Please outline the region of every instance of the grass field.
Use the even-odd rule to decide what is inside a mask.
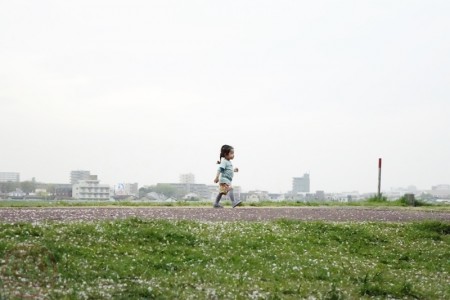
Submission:
[[[306,299],[400,298],[411,299],[450,299],[450,224],[441,222],[400,223],[343,223],[303,222],[284,220],[272,222],[233,222],[159,221],[129,219],[118,221],[32,224],[30,223],[0,224],[0,299],[43,298],[60,299]]]
[[[74,200],[60,201],[48,200],[50,201],[22,200],[0,200],[0,208],[3,207],[92,207],[111,206],[115,207],[119,206],[130,207],[211,207],[213,201],[187,201],[165,202],[124,201],[97,201],[93,200],[87,201],[78,201]],[[248,202],[243,202],[242,206],[257,207],[308,207],[327,206],[340,207],[344,206],[359,207],[380,207],[399,208],[406,207],[410,210],[412,207],[406,205],[404,199],[400,199],[393,201],[379,201],[375,198],[365,200],[345,203],[333,201],[328,202],[324,201],[305,202],[303,201],[270,201]],[[418,201],[417,206],[413,209],[429,210],[450,211],[450,205],[446,204],[431,204]],[[231,206],[230,201],[225,200],[222,204],[226,206]]]

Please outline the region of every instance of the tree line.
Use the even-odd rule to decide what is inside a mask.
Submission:
[[[174,187],[168,184],[160,184],[159,182],[159,184],[146,187],[141,187],[139,190],[139,198],[144,197],[149,193],[154,192],[158,194],[162,194],[168,198],[175,198],[179,196],[178,194],[178,190]]]
[[[30,181],[16,182],[9,181],[7,182],[0,182],[0,193],[5,194],[16,191],[18,189],[27,194],[32,193],[34,193],[36,189],[40,188],[42,189],[46,189],[48,193],[53,193],[55,189],[55,187],[51,184],[38,183],[34,181]]]

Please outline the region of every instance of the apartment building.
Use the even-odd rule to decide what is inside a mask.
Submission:
[[[187,173],[189,174],[181,174],[180,177],[180,183],[185,184],[195,184],[195,175],[191,173]]]
[[[89,180],[91,175],[90,176],[90,171],[84,170],[75,170],[70,172],[70,183],[73,185],[78,183],[79,181],[84,180]]]
[[[303,193],[309,193],[310,191],[310,178],[309,174],[305,173],[303,177],[294,177],[293,180],[292,194]]]
[[[85,200],[110,200],[110,189],[109,185],[105,184],[100,184],[100,181],[95,178],[96,176],[93,177],[96,179],[83,180],[79,180],[78,183],[73,185],[72,192],[72,196],[74,199]]]
[[[20,182],[20,173],[14,172],[0,172],[0,182]]]

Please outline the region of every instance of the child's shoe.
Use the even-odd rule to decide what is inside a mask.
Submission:
[[[223,206],[217,203],[213,205],[213,208],[223,208]]]
[[[243,202],[239,200],[237,201],[236,201],[232,203],[232,207],[235,208],[237,206],[241,205],[242,203]]]

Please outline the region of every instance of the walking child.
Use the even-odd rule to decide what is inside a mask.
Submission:
[[[219,183],[219,193],[216,198],[213,208],[223,208],[223,206],[219,203],[223,195],[229,194],[230,200],[231,198],[233,208],[241,204],[240,200],[235,201],[233,192],[232,183],[234,172],[238,172],[238,168],[234,168],[231,162],[234,158],[234,148],[228,145],[224,145],[221,147],[220,158],[217,162],[219,166],[216,177],[214,180],[215,183]]]

